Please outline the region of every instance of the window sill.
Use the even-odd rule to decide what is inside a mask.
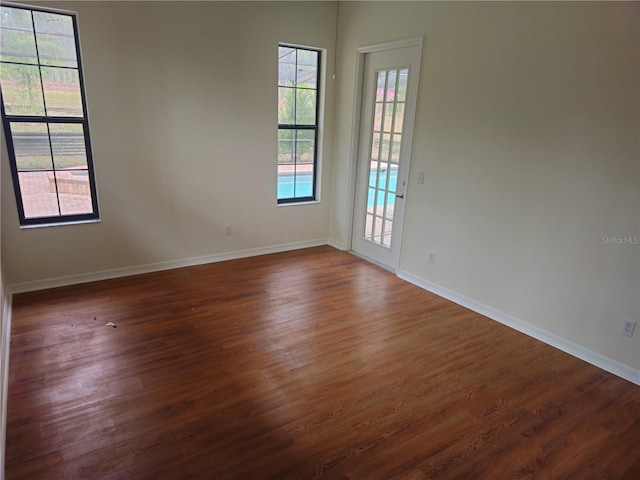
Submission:
[[[20,225],[20,229],[33,229],[47,227],[63,226],[84,224],[99,223],[101,222],[101,219],[97,218],[99,219],[79,220],[64,222],[58,222],[37,224],[27,225]]]
[[[314,200],[312,201],[297,202],[283,203],[277,203],[277,207],[282,207],[299,206],[308,205],[319,204],[322,202],[319,200]]]

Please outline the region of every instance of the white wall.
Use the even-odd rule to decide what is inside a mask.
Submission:
[[[602,245],[602,237],[637,237],[640,233],[640,125],[639,4],[536,2],[461,3],[401,2],[340,2],[340,10],[334,182],[334,202],[330,226],[332,239],[338,243],[348,242],[349,155],[357,47],[419,35],[425,37],[400,270],[448,290],[635,369],[640,369],[640,333],[631,339],[618,333],[623,317],[640,321],[640,247],[636,245]],[[435,266],[426,262],[429,249],[438,254]],[[417,185],[417,173],[426,172],[425,185]]]
[[[20,230],[8,167],[2,177],[2,229],[5,282],[12,284],[291,243],[327,239],[332,152],[332,123],[327,121],[324,131],[321,203],[304,206],[276,207],[277,103],[277,44],[283,42],[327,48],[328,72],[333,70],[336,4],[330,2],[272,3],[228,2],[46,2],[46,6],[78,12],[79,27],[102,223]],[[333,82],[326,82],[326,119],[333,119]],[[233,225],[233,236],[225,237],[224,228],[228,224]],[[5,153],[2,166],[9,166]]]

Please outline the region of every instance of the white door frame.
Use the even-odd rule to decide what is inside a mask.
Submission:
[[[369,53],[391,50],[408,47],[417,47],[419,53],[417,67],[420,73],[423,41],[423,36],[417,36],[390,42],[357,47],[356,70],[354,96],[354,104],[352,116],[352,124],[348,176],[347,208],[344,229],[345,235],[344,250],[351,251],[353,234],[358,156],[362,106],[362,97],[364,85],[364,77],[365,55]],[[407,149],[407,171],[409,171],[412,148],[412,137],[402,147]],[[417,91],[419,87],[418,84],[416,90],[415,107],[412,113],[411,121],[415,126],[415,113],[417,109]]]

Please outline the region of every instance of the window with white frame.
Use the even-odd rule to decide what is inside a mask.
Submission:
[[[0,8],[0,88],[3,125],[11,167],[20,223],[25,226],[88,221],[99,219],[92,155],[76,18],[74,14],[18,5],[4,4]]]
[[[280,44],[279,48],[278,105],[278,150],[277,173],[277,200],[279,204],[308,202],[317,200],[318,139],[320,68],[321,54],[319,50]]]

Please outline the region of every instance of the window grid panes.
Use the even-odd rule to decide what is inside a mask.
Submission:
[[[82,75],[75,15],[45,11],[38,8],[4,4],[0,9],[0,85],[3,126],[9,154],[20,222],[23,225],[33,225],[94,220],[98,218],[97,199]]]
[[[364,226],[364,238],[381,246],[390,247],[393,227],[393,220],[404,116],[406,95],[406,87],[408,76],[408,68],[383,70],[376,72],[376,89],[373,101],[373,112],[370,147],[369,164],[369,181],[367,189],[367,201]]]
[[[318,123],[320,64],[320,52],[316,50],[285,45],[279,45],[278,106],[278,130],[277,200],[280,204],[312,201],[316,200]]]

